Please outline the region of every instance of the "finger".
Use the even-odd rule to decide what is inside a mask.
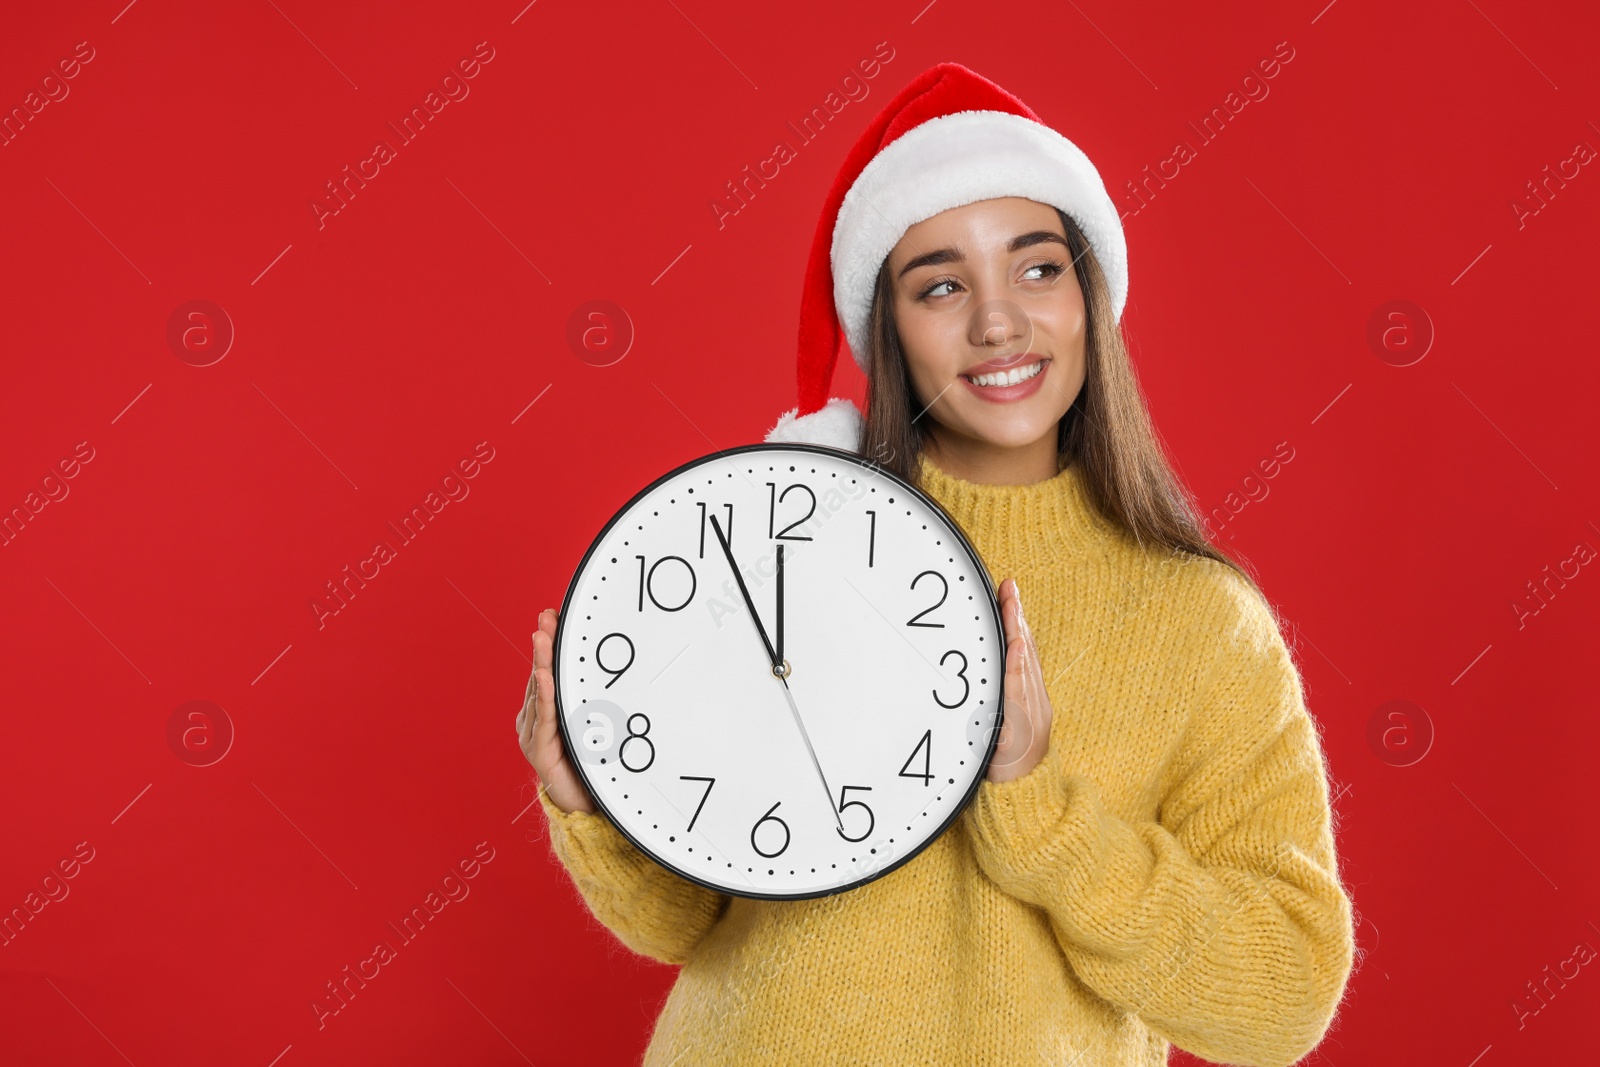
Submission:
[[[552,772],[560,765],[565,756],[558,731],[554,701],[554,686],[553,677],[547,669],[539,668],[537,674],[536,717],[532,728],[534,749],[538,760],[536,768],[547,781]]]
[[[559,617],[555,609],[545,609],[538,617],[538,627],[532,635],[535,664],[530,676],[523,715],[520,725],[524,751],[534,768],[542,795],[547,794],[553,783],[566,783],[576,778],[565,755],[558,729],[553,671],[553,648]]]
[[[1022,673],[1030,703],[1038,691],[1037,684],[1040,678],[1037,649],[1019,590],[1015,599],[1016,627],[1019,636],[1018,640]]]
[[[1022,632],[1025,661],[1023,672],[1023,682],[1027,696],[1030,718],[1034,720],[1041,735],[1048,735],[1051,726],[1052,708],[1044,681],[1038,648],[1019,595],[1018,600],[1019,628]]]
[[[1006,651],[1005,666],[1009,681],[1019,683],[1015,693],[1015,699],[1024,699],[1027,695],[1020,687],[1025,680],[1026,656],[1026,633],[1021,607],[1020,594],[1014,580],[1008,580],[1009,590],[1003,609],[1003,616],[1006,640]]]
[[[1036,658],[1019,590],[1014,580],[1011,580],[1011,595],[1007,603],[1007,624],[1006,675],[1007,699],[1019,705],[1031,724],[1039,718],[1040,688],[1036,683]]]
[[[517,717],[517,728],[520,740],[526,745],[531,739],[532,733],[531,728],[535,714],[534,704],[536,693],[535,674],[531,671],[525,693],[524,704]],[[540,664],[538,634],[543,633],[553,642],[557,619],[557,611],[547,608],[540,612],[537,622],[537,628],[532,636],[535,652],[535,670]]]
[[[519,714],[517,721],[519,743],[525,754],[532,756],[531,747],[533,737],[533,724],[534,713],[530,702],[529,706],[525,707]]]
[[[1002,619],[1006,636],[1004,663],[1005,677],[1004,701],[1005,706],[1004,726],[1001,733],[1002,741],[1014,758],[1019,757],[1029,746],[1036,731],[1034,721],[1037,714],[1027,676],[1027,647],[1018,587],[1014,579],[1008,579],[1003,585]]]
[[[551,668],[554,638],[553,627],[548,630],[542,628],[534,633],[535,661],[535,667]]]
[[[1000,608],[1003,631],[1008,651],[1018,632],[1015,617],[1016,586],[1013,579],[1007,579],[1000,585]]]
[[[524,701],[518,713],[516,722],[519,739],[525,748],[531,738],[531,726],[533,715],[533,704],[536,692],[535,674],[531,670],[525,690]]]
[[[517,723],[519,742],[525,753],[528,753],[533,737],[533,712],[530,695],[530,702],[518,715]]]
[[[542,629],[533,634],[534,644],[535,679],[542,672],[548,675],[551,671],[553,662],[552,637],[546,630]],[[534,736],[537,742],[537,728],[550,716],[545,710],[541,691],[534,681],[530,680],[530,685],[534,694],[532,708]]]

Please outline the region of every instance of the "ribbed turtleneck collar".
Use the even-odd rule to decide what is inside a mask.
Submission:
[[[975,483],[948,474],[924,453],[920,456],[921,488],[945,508],[989,562],[1030,557],[1042,551],[1086,555],[1116,536],[1116,529],[1095,510],[1086,491],[1080,462],[1073,461],[1053,477],[1029,484],[1014,485]]]

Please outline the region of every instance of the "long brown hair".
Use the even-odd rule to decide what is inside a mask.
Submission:
[[[1098,512],[1141,545],[1163,546],[1172,552],[1210,558],[1237,571],[1260,594],[1259,586],[1246,569],[1215,546],[1204,533],[1192,495],[1172,471],[1154,429],[1116,318],[1107,281],[1088,241],[1072,217],[1058,209],[1085,304],[1086,381],[1058,426],[1058,469],[1077,462],[1089,497]],[[877,277],[868,330],[869,400],[859,453],[914,485],[919,484],[926,411],[912,389],[892,308],[892,282],[887,256]]]

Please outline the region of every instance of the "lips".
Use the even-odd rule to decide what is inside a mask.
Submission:
[[[995,357],[973,365],[965,373],[971,375],[976,375],[1015,368],[1031,361],[1035,361],[1045,358],[1038,353],[1024,351],[1003,356]]]
[[[1002,388],[1019,384],[1027,381],[1043,372],[1048,359],[1039,355],[1026,353],[1017,356],[994,359],[971,367],[960,375],[966,381],[981,388]]]
[[[1037,394],[1044,385],[1051,361],[1035,354],[1006,360],[992,361],[1007,364],[1001,369],[980,373],[986,365],[981,365],[957,376],[964,388],[987,403],[1008,404],[1025,400]],[[981,384],[974,378],[1000,383],[985,385]]]

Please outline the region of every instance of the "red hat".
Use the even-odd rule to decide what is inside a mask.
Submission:
[[[1120,321],[1127,294],[1127,250],[1119,216],[1094,165],[1076,145],[1045,124],[1021,100],[959,63],[947,62],[930,66],[889,101],[854,143],[828,193],[811,248],[802,297],[798,360],[799,405],[779,418],[765,440],[811,442],[856,451],[864,418],[849,399],[828,397],[842,333],[858,366],[866,373],[866,332],[877,275],[885,258],[910,226],[951,208],[986,199],[1017,195],[1059,208],[1073,218],[1085,234],[1108,281],[1116,317]]]

